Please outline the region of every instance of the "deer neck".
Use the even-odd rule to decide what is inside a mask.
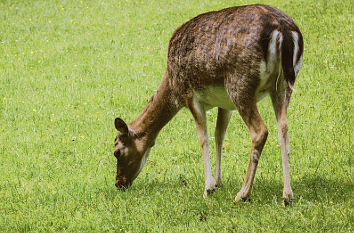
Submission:
[[[166,73],[156,92],[151,98],[148,104],[147,104],[142,112],[130,125],[137,133],[144,135],[145,140],[147,144],[153,145],[156,138],[159,132],[176,114],[180,108],[176,103],[173,93],[172,89],[169,84]]]

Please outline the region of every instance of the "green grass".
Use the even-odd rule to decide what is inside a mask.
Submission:
[[[203,163],[192,115],[185,108],[163,129],[144,169],[131,188],[123,193],[114,187],[116,161],[113,155],[113,140],[116,134],[113,123],[117,115],[130,122],[137,116],[156,89],[166,68],[166,55],[169,38],[177,27],[197,14],[234,5],[250,4],[257,1],[210,1],[204,0],[174,1],[119,1],[58,1],[52,0],[20,1],[0,0],[0,232],[51,232],[55,231],[92,232],[269,232],[348,232],[353,231],[353,151],[352,147],[353,125],[353,37],[352,2],[348,0],[293,1],[260,1],[283,9],[296,21],[304,35],[305,47],[303,66],[295,86],[297,92],[293,95],[289,110],[289,128],[291,147],[291,177],[295,200],[290,208],[281,207],[282,183],[281,157],[274,114],[268,97],[258,105],[270,132],[258,169],[251,201],[235,206],[232,201],[241,186],[247,167],[251,142],[247,129],[237,113],[233,116],[226,136],[223,161],[223,185],[208,199],[203,199]],[[216,110],[208,112],[209,132],[213,136],[216,114]],[[214,160],[214,138],[211,137],[212,160]]]

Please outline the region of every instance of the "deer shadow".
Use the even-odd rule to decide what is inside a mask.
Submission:
[[[351,196],[354,186],[349,180],[344,181],[336,179],[330,179],[319,176],[318,175],[312,176],[311,175],[292,180],[292,189],[294,193],[294,202],[300,201],[317,202],[321,202],[342,203],[350,200]],[[262,179],[264,180],[256,180],[255,185],[253,192],[261,201],[266,202],[271,202],[275,194],[281,199],[282,194],[283,184],[281,181],[269,180]]]
[[[299,201],[312,202],[327,202],[336,204],[346,202],[351,200],[351,196],[354,186],[349,180],[343,181],[335,179],[330,179],[319,176],[309,176],[311,175],[292,180],[292,187],[294,194],[294,203]],[[199,177],[189,177],[189,178],[178,176],[174,178],[164,179],[156,179],[147,181],[141,180],[135,183],[123,193],[129,192],[123,195],[131,196],[136,194],[138,195],[143,192],[145,196],[148,195],[155,195],[155,193],[171,193],[171,190],[176,190],[176,193],[180,192],[182,196],[186,194],[196,197],[202,196],[203,192],[203,183],[201,182]],[[262,203],[270,203],[274,201],[274,198],[281,199],[283,186],[282,182],[277,180],[263,179],[259,179],[255,181],[251,197],[251,201]],[[223,182],[213,195],[222,196],[223,199],[236,194],[240,189],[242,184],[240,180],[232,179]],[[123,192],[112,185],[112,187],[105,186],[104,191],[109,197],[113,197],[122,193]]]

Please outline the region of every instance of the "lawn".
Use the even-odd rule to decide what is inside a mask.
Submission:
[[[186,1],[146,0],[136,1],[110,0],[104,1],[12,0],[0,0],[0,232],[52,232],[57,231],[80,232],[335,232],[353,232],[353,226],[353,128],[353,18],[352,0],[289,1],[216,1],[200,0]],[[201,152],[192,115],[184,108],[161,132],[143,171],[128,190],[121,192],[114,187],[116,164],[113,150],[115,134],[114,118],[118,116],[129,122],[139,114],[159,84],[166,68],[166,58],[168,42],[174,30],[186,21],[203,12],[259,2],[279,7],[293,18],[303,32],[305,47],[303,65],[296,83],[288,114],[290,142],[290,167],[294,201],[290,207],[282,208],[282,166],[275,119],[270,99],[266,98],[258,104],[261,114],[270,132],[258,168],[251,201],[235,205],[233,201],[242,184],[248,163],[251,142],[248,130],[237,113],[233,115],[225,140],[223,156],[223,184],[210,198],[203,199],[204,178]],[[215,156],[214,133],[216,109],[207,112],[213,165]]]

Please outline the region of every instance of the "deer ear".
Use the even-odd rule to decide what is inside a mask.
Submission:
[[[129,131],[127,124],[120,118],[116,118],[115,121],[115,128],[123,135],[127,135]]]

